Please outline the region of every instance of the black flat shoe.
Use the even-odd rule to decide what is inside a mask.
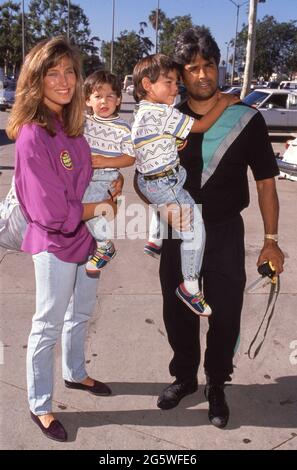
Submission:
[[[72,389],[88,391],[90,393],[97,396],[107,396],[111,395],[112,392],[110,388],[105,384],[101,382],[94,380],[94,385],[92,386],[85,385],[81,383],[70,382],[64,379],[65,387]]]
[[[57,420],[53,420],[50,424],[48,428],[45,427],[40,420],[38,416],[34,414],[30,411],[30,415],[32,420],[36,423],[43,433],[48,438],[56,441],[63,442],[67,441],[67,433],[65,429],[61,423]]]
[[[157,406],[161,409],[166,410],[171,409],[177,406],[181,400],[183,398],[187,395],[191,394],[197,391],[198,387],[197,378],[189,381],[179,381],[177,380],[167,387],[163,391],[159,397],[157,402]]]

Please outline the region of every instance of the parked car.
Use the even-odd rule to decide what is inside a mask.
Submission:
[[[125,75],[123,85],[123,90],[126,91],[127,87],[133,84],[133,75]]]
[[[188,96],[186,87],[182,83],[178,83],[178,93],[174,101],[174,106],[175,106],[180,103],[186,100]]]
[[[15,96],[16,84],[11,82],[5,88],[1,88],[0,91],[0,110],[1,110],[5,111],[7,108],[11,108],[14,103],[15,100]]]
[[[127,85],[126,92],[127,94],[132,95],[133,95],[134,90],[134,86],[133,84],[128,86]]]
[[[273,89],[276,89],[281,88],[280,85],[281,84],[277,81],[269,81],[264,83],[265,87]]]
[[[240,86],[234,86],[230,87],[228,89],[224,90],[224,93],[228,93],[229,95],[229,93],[239,95],[241,94],[242,87]]]
[[[297,181],[297,138],[294,139],[287,142],[286,146],[287,148],[282,158],[277,158],[277,162],[280,170],[280,176],[293,181]]]
[[[277,132],[288,132],[297,130],[297,92],[288,90],[272,89],[266,89],[256,89],[244,98],[243,102],[258,109],[262,114],[270,131]]]
[[[280,89],[286,89],[293,90],[297,90],[297,81],[282,81],[279,86]]]

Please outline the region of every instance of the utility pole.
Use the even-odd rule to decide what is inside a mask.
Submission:
[[[257,8],[258,0],[250,0],[249,12],[248,29],[248,34],[246,54],[246,59],[245,64],[244,75],[243,86],[241,94],[241,100],[248,94],[250,90],[251,82],[253,75],[253,68],[255,51],[256,39],[256,28]]]
[[[229,66],[228,62],[229,58],[229,50],[230,42],[225,42],[226,46],[227,46],[226,59],[226,81],[228,84],[228,66]]]
[[[70,0],[68,0],[68,8],[67,23],[67,37],[69,40],[70,36]]]
[[[234,47],[232,65],[231,83],[231,87],[233,85],[235,70],[236,53],[237,41],[238,27],[239,13],[239,9],[249,1],[250,0],[247,0],[243,2],[240,4],[237,3],[232,0],[229,1],[235,6],[237,10],[236,17],[236,26],[234,42]]]
[[[25,54],[25,21],[24,4],[24,0],[22,0],[22,61],[24,64]]]
[[[110,64],[110,69],[111,73],[113,72],[113,68],[114,52],[114,29],[115,11],[115,0],[112,0],[112,34],[111,47]]]
[[[256,29],[257,13],[257,9],[258,3],[264,3],[266,0],[250,0],[249,10],[248,35],[247,44],[245,65],[244,74],[243,86],[241,94],[241,100],[250,92],[251,82],[253,77],[254,61],[255,57],[256,37]]]
[[[159,0],[157,0],[157,4],[156,17],[156,29],[155,46],[155,52],[157,55],[158,51],[158,37],[159,21]]]

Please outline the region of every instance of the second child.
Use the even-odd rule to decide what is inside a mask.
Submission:
[[[131,140],[130,125],[118,116],[121,102],[121,84],[115,75],[104,71],[96,71],[85,80],[84,89],[86,103],[89,112],[86,118],[84,134],[91,148],[92,157],[93,175],[88,187],[84,195],[83,202],[89,202],[108,199],[111,195],[111,183],[120,177],[119,169],[133,165],[135,161],[133,146]],[[87,224],[89,230],[97,242],[97,249],[85,267],[88,274],[96,274],[115,256],[116,252],[114,245],[110,238],[112,234],[106,217],[99,216],[89,220]]]
[[[182,241],[181,246],[181,259],[184,282],[177,287],[176,294],[194,313],[204,316],[209,316],[212,312],[210,307],[206,302],[198,284],[205,243],[205,231],[201,212],[188,192],[183,188],[186,178],[186,171],[179,163],[177,141],[184,141],[190,132],[203,133],[210,128],[228,106],[236,103],[239,99],[233,95],[218,94],[218,104],[204,116],[198,120],[182,113],[173,107],[177,92],[177,84],[179,77],[176,63],[166,55],[156,54],[141,59],[136,65],[133,72],[134,94],[139,103],[139,107],[133,124],[131,134],[136,156],[137,182],[139,189],[149,202],[159,207],[171,204],[176,204],[182,208],[190,208],[190,230],[175,230]],[[150,238],[144,249],[146,253],[156,257],[160,254],[162,243],[162,232],[165,222],[159,219],[155,208],[150,229]]]

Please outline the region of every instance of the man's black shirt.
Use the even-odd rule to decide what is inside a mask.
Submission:
[[[201,176],[203,167],[202,150],[203,134],[195,133],[190,133],[182,148],[179,152],[181,163],[187,171],[187,180],[184,187],[191,195],[197,203],[201,203],[204,221],[208,223],[218,223],[234,217],[240,213],[249,203],[249,193],[247,171],[249,165],[256,181],[274,177],[280,174],[269,138],[267,129],[264,119],[258,111],[230,146],[224,155],[214,173],[201,189]],[[189,108],[186,101],[177,106],[180,111],[197,119],[202,118]]]

